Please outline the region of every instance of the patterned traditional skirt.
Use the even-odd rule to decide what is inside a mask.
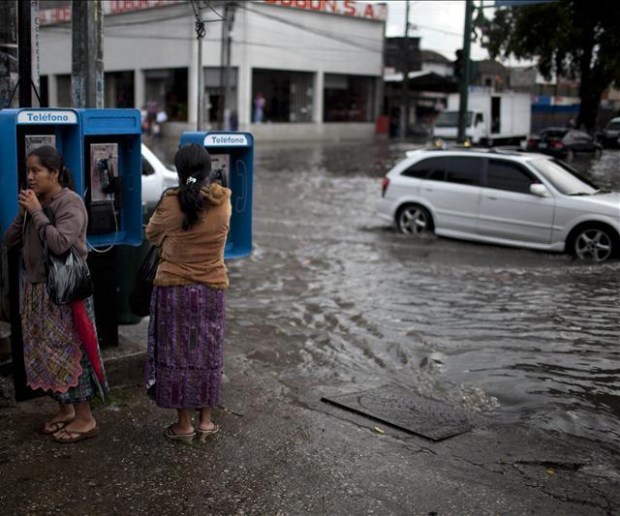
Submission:
[[[225,308],[225,291],[199,284],[181,286],[155,287],[151,299],[151,315],[148,334],[148,358],[145,374],[147,390],[158,406],[166,408],[198,408],[213,407],[219,405],[222,376]]]
[[[91,364],[83,351],[82,344],[75,330],[72,309],[69,305],[58,306],[50,300],[44,283],[29,284],[24,282],[21,312],[25,369],[28,385],[33,389],[49,391],[50,395],[63,404],[70,404],[92,400],[97,394],[103,398],[108,389],[107,381],[99,382]],[[94,314],[92,298],[88,298],[85,302],[87,313],[94,328]],[[98,348],[97,355],[102,372],[103,368]]]

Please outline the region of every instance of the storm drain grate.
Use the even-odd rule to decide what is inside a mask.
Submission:
[[[320,398],[320,400],[371,418],[402,430],[425,437],[434,441],[438,441],[470,431],[472,427],[465,412],[444,402],[423,398],[401,387],[387,385],[365,391]]]

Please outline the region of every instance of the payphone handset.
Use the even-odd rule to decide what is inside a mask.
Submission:
[[[211,162],[211,173],[209,178],[210,182],[216,181],[225,187],[229,186],[230,154],[210,154]]]
[[[122,187],[118,171],[119,163],[119,154],[118,143],[106,142],[88,143],[87,148],[88,163],[87,176],[86,204],[89,212],[89,234],[100,234],[117,233],[120,226],[121,193]]]

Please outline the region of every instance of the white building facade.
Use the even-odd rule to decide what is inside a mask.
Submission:
[[[372,138],[382,95],[383,51],[387,5],[353,1],[275,0],[237,2],[156,0],[104,0],[105,107],[132,107],[157,106],[168,115],[164,130],[171,134],[197,129],[199,89],[203,85],[202,129],[236,128],[251,131],[258,140],[314,139],[319,140]],[[43,96],[49,106],[70,106],[71,43],[70,2],[55,2],[55,9],[41,10],[40,61]],[[205,23],[206,36],[198,41],[195,30],[196,13]],[[222,19],[225,13],[233,19],[230,33]]]

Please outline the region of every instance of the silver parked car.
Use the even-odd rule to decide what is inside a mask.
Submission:
[[[602,263],[620,251],[620,193],[601,190],[562,162],[544,155],[462,149],[458,150],[419,150],[407,152],[407,157],[391,169],[383,180],[382,196],[377,208],[378,215],[386,220],[393,222],[402,233],[414,235],[430,230],[440,236],[535,249],[570,253],[580,259]]]

